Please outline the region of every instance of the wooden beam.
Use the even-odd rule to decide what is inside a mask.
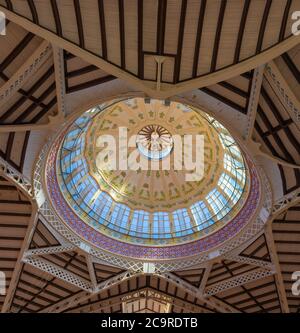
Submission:
[[[73,86],[69,86],[67,92],[67,93],[71,93],[79,91],[85,89],[108,82],[113,80],[117,79],[117,78],[111,75],[107,75],[107,76],[102,77],[92,80],[82,83]]]
[[[232,77],[239,75],[271,60],[290,49],[299,43],[300,36],[292,36],[286,39],[281,43],[267,49],[255,56],[245,60],[237,64],[192,80],[182,82],[175,85],[166,84],[162,84],[160,92],[156,90],[156,83],[149,81],[145,82],[137,78],[136,76],[124,71],[118,67],[83,49],[71,42],[58,36],[54,33],[45,29],[14,13],[8,10],[4,7],[0,5],[0,9],[4,12],[9,20],[14,22],[29,31],[31,31],[39,36],[80,57],[84,57],[88,62],[97,66],[105,71],[123,79],[136,88],[141,90],[150,96],[154,98],[164,99],[180,93],[205,86],[209,86],[218,82],[227,80]]]
[[[33,35],[35,34],[28,32],[25,36],[17,45],[6,57],[1,63],[0,66],[0,71],[1,73],[14,61],[17,56],[19,56],[26,47],[35,36]]]
[[[181,59],[182,53],[183,42],[185,23],[186,18],[187,0],[182,0],[181,7],[181,12],[180,17],[179,28],[177,46],[177,50],[175,59],[174,70],[173,83],[175,83],[179,82],[180,76]]]
[[[261,52],[263,41],[265,35],[265,31],[267,23],[269,17],[269,13],[271,8],[272,2],[272,0],[267,0],[264,11],[262,21],[260,26],[258,38],[257,42],[256,53],[257,55],[260,51]]]
[[[282,20],[281,27],[279,35],[279,42],[283,40],[285,38],[285,34],[287,26],[287,23],[289,18],[291,5],[292,4],[292,0],[287,0],[285,8],[284,13]]]
[[[225,97],[209,88],[202,88],[198,90],[200,90],[214,98],[218,99],[218,100],[232,108],[244,114],[246,113],[245,108],[240,105],[234,102],[230,99]]]
[[[57,35],[61,37],[63,35],[61,22],[56,0],[51,0],[51,6],[53,15],[55,22],[56,29]]]
[[[104,5],[103,0],[98,0],[99,17],[100,23],[101,40],[102,46],[102,58],[106,60],[107,58],[107,46],[106,33],[105,18]]]
[[[220,8],[217,25],[215,36],[214,45],[213,50],[211,63],[210,72],[214,72],[216,69],[219,51],[219,46],[221,38],[222,29],[224,18],[227,2],[227,0],[221,0]]]
[[[85,48],[84,31],[82,19],[80,4],[79,0],[73,0],[73,6],[74,4],[76,18],[78,34],[79,42],[79,46],[84,49]]]
[[[54,66],[51,66],[40,78],[40,79],[36,81],[33,85],[27,92],[28,95],[30,95],[34,94],[35,91],[39,89],[42,84],[54,73]],[[26,101],[28,99],[24,96],[23,96],[18,100],[4,113],[0,116],[0,123],[3,122],[16,111],[17,111],[20,106],[22,106]]]
[[[202,34],[204,22],[207,0],[202,0],[201,3],[200,10],[199,8],[199,13],[198,22],[196,39],[195,43],[195,47],[193,63],[193,78],[196,78],[198,74],[198,68],[199,60],[200,54],[199,56],[201,43],[202,38]]]
[[[287,53],[286,53],[282,55],[282,57],[285,63],[288,67],[289,69],[296,79],[299,85],[300,83],[300,72],[290,57]]]
[[[36,8],[36,7],[33,0],[27,0],[32,16],[32,19],[35,24],[39,24],[39,20],[38,15]]]
[[[211,272],[211,270],[213,266],[213,262],[209,262],[202,277],[199,288],[200,293],[203,295],[204,295],[204,291],[210,274]]]
[[[138,14],[137,12],[138,18],[138,76],[140,79],[144,79],[144,62],[143,43],[143,8],[144,8],[143,4],[143,0],[138,0]]]
[[[158,55],[163,55],[164,51],[165,33],[166,16],[167,8],[167,0],[159,0],[158,4],[157,19],[157,32],[156,47],[156,51]]]
[[[234,60],[234,64],[238,63],[240,59],[241,45],[242,47],[243,38],[246,25],[247,18],[251,1],[252,0],[245,0],[242,14],[240,24],[239,29],[236,46],[235,49]]]
[[[124,0],[118,0],[119,18],[119,25],[120,43],[120,57],[121,61],[120,66],[125,69],[126,67],[125,48],[125,27],[124,8]]]

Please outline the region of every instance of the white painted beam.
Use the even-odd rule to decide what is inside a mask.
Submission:
[[[247,112],[247,123],[244,135],[243,136],[246,141],[247,141],[251,140],[255,121],[260,95],[261,88],[263,80],[263,76],[265,68],[265,63],[254,70],[254,72],[252,80],[251,89],[248,107]]]

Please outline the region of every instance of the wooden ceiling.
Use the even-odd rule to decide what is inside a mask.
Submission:
[[[151,1],[117,0],[58,1],[54,0],[1,0],[0,5],[15,14],[7,21],[7,35],[0,37],[0,95],[4,94],[8,85],[18,82],[18,75],[25,73],[27,64],[34,63],[34,68],[17,88],[12,89],[0,105],[0,158],[13,170],[19,171],[31,180],[32,168],[38,152],[48,135],[58,124],[51,125],[51,117],[71,115],[91,101],[108,98],[119,94],[140,91],[134,83],[142,81],[146,85],[157,80],[158,71],[154,56],[164,56],[161,81],[166,87],[187,84],[182,97],[189,97],[210,108],[211,113],[221,116],[237,130],[244,121],[250,123],[250,137],[261,145],[264,156],[277,171],[278,177],[269,176],[276,193],[275,200],[286,198],[299,190],[300,184],[300,96],[300,42],[270,58],[262,56],[266,50],[272,50],[290,40],[291,12],[300,7],[300,0],[223,0],[195,1],[155,0]],[[21,261],[25,251],[60,246],[61,242],[45,225],[36,212],[34,200],[24,193],[16,180],[7,180],[4,169],[0,169],[0,270],[6,274],[8,296],[0,295],[0,307],[2,311],[19,312],[121,312],[124,298],[146,289],[171,299],[171,312],[300,312],[300,298],[291,294],[291,273],[299,269],[299,226],[300,220],[299,195],[285,203],[270,225],[273,242],[269,235],[262,234],[244,249],[240,257],[276,264],[276,274],[252,280],[229,289],[224,288],[207,301],[199,297],[198,290],[228,281],[254,272],[257,267],[247,263],[224,258],[218,262],[212,262],[210,267],[193,267],[187,270],[173,272],[174,276],[182,281],[181,286],[161,276],[140,275],[122,279],[95,294],[88,294],[76,285]],[[124,274],[123,270],[102,262],[92,263],[92,270],[82,251],[71,250],[41,255],[43,260],[89,283],[93,276],[97,283],[103,283]],[[256,68],[263,64],[262,84],[258,91],[257,111],[251,115]],[[220,75],[213,84],[208,78],[211,73],[216,74],[237,65],[241,68],[232,75]],[[256,60],[261,55],[261,60],[248,68],[241,66],[246,59]],[[201,78],[205,80],[189,89],[188,83]],[[24,17],[33,23],[25,28]],[[90,55],[99,58],[102,62],[95,61]]]

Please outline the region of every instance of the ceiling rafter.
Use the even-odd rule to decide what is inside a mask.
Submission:
[[[64,52],[65,88],[67,94],[73,93],[99,85],[109,82],[116,79],[116,77],[112,75],[108,75],[108,74],[102,71],[97,67],[81,61],[79,58],[70,53]],[[82,64],[82,67],[76,67],[76,69],[70,69],[74,66],[73,63],[79,60]],[[89,78],[88,80],[84,79],[87,74],[91,74],[93,78]]]
[[[200,87],[210,85],[237,75],[244,72],[248,71],[264,62],[267,62],[280,54],[291,48],[299,42],[297,36],[293,36],[284,40],[279,44],[269,49],[264,49],[254,57],[248,59],[231,66],[220,69],[216,73],[212,72],[206,75],[187,81],[183,81],[172,86],[170,84],[161,82],[161,90],[157,90],[155,82],[148,81],[143,83],[142,77],[137,78],[135,74],[130,73],[122,68],[119,64],[114,64],[107,62],[98,55],[93,54],[88,50],[81,48],[80,45],[69,41],[55,34],[57,27],[53,26],[53,32],[47,31],[40,26],[1,6],[1,10],[5,13],[9,20],[12,20],[26,29],[35,33],[55,44],[79,56],[85,57],[91,63],[101,68],[112,75],[125,79],[135,87],[142,90],[152,97],[165,98],[178,93]],[[183,1],[179,38],[177,46],[177,51],[175,59],[174,74],[175,83],[178,82],[180,73],[179,71],[181,60],[181,35],[184,39],[184,27],[185,7],[190,6]],[[265,9],[260,31],[264,31],[266,27],[266,21],[269,17],[269,4]],[[101,1],[99,1],[99,12],[105,14],[106,6],[101,7]],[[143,4],[139,0],[138,4],[139,8],[138,12],[143,15]],[[261,47],[261,32],[258,36],[257,47],[258,51]],[[143,52],[139,48],[137,52],[141,52],[140,59],[144,56]],[[138,31],[142,32],[140,22]],[[141,35],[138,43],[141,47]],[[143,19],[139,17],[138,20],[143,23]],[[224,14],[222,9],[220,14]],[[81,16],[83,14],[81,7]]]

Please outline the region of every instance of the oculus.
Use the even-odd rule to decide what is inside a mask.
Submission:
[[[167,129],[162,126],[153,124],[143,127],[138,133],[136,143],[140,153],[151,160],[158,160],[163,158],[169,155],[173,148],[173,139],[171,135]]]

